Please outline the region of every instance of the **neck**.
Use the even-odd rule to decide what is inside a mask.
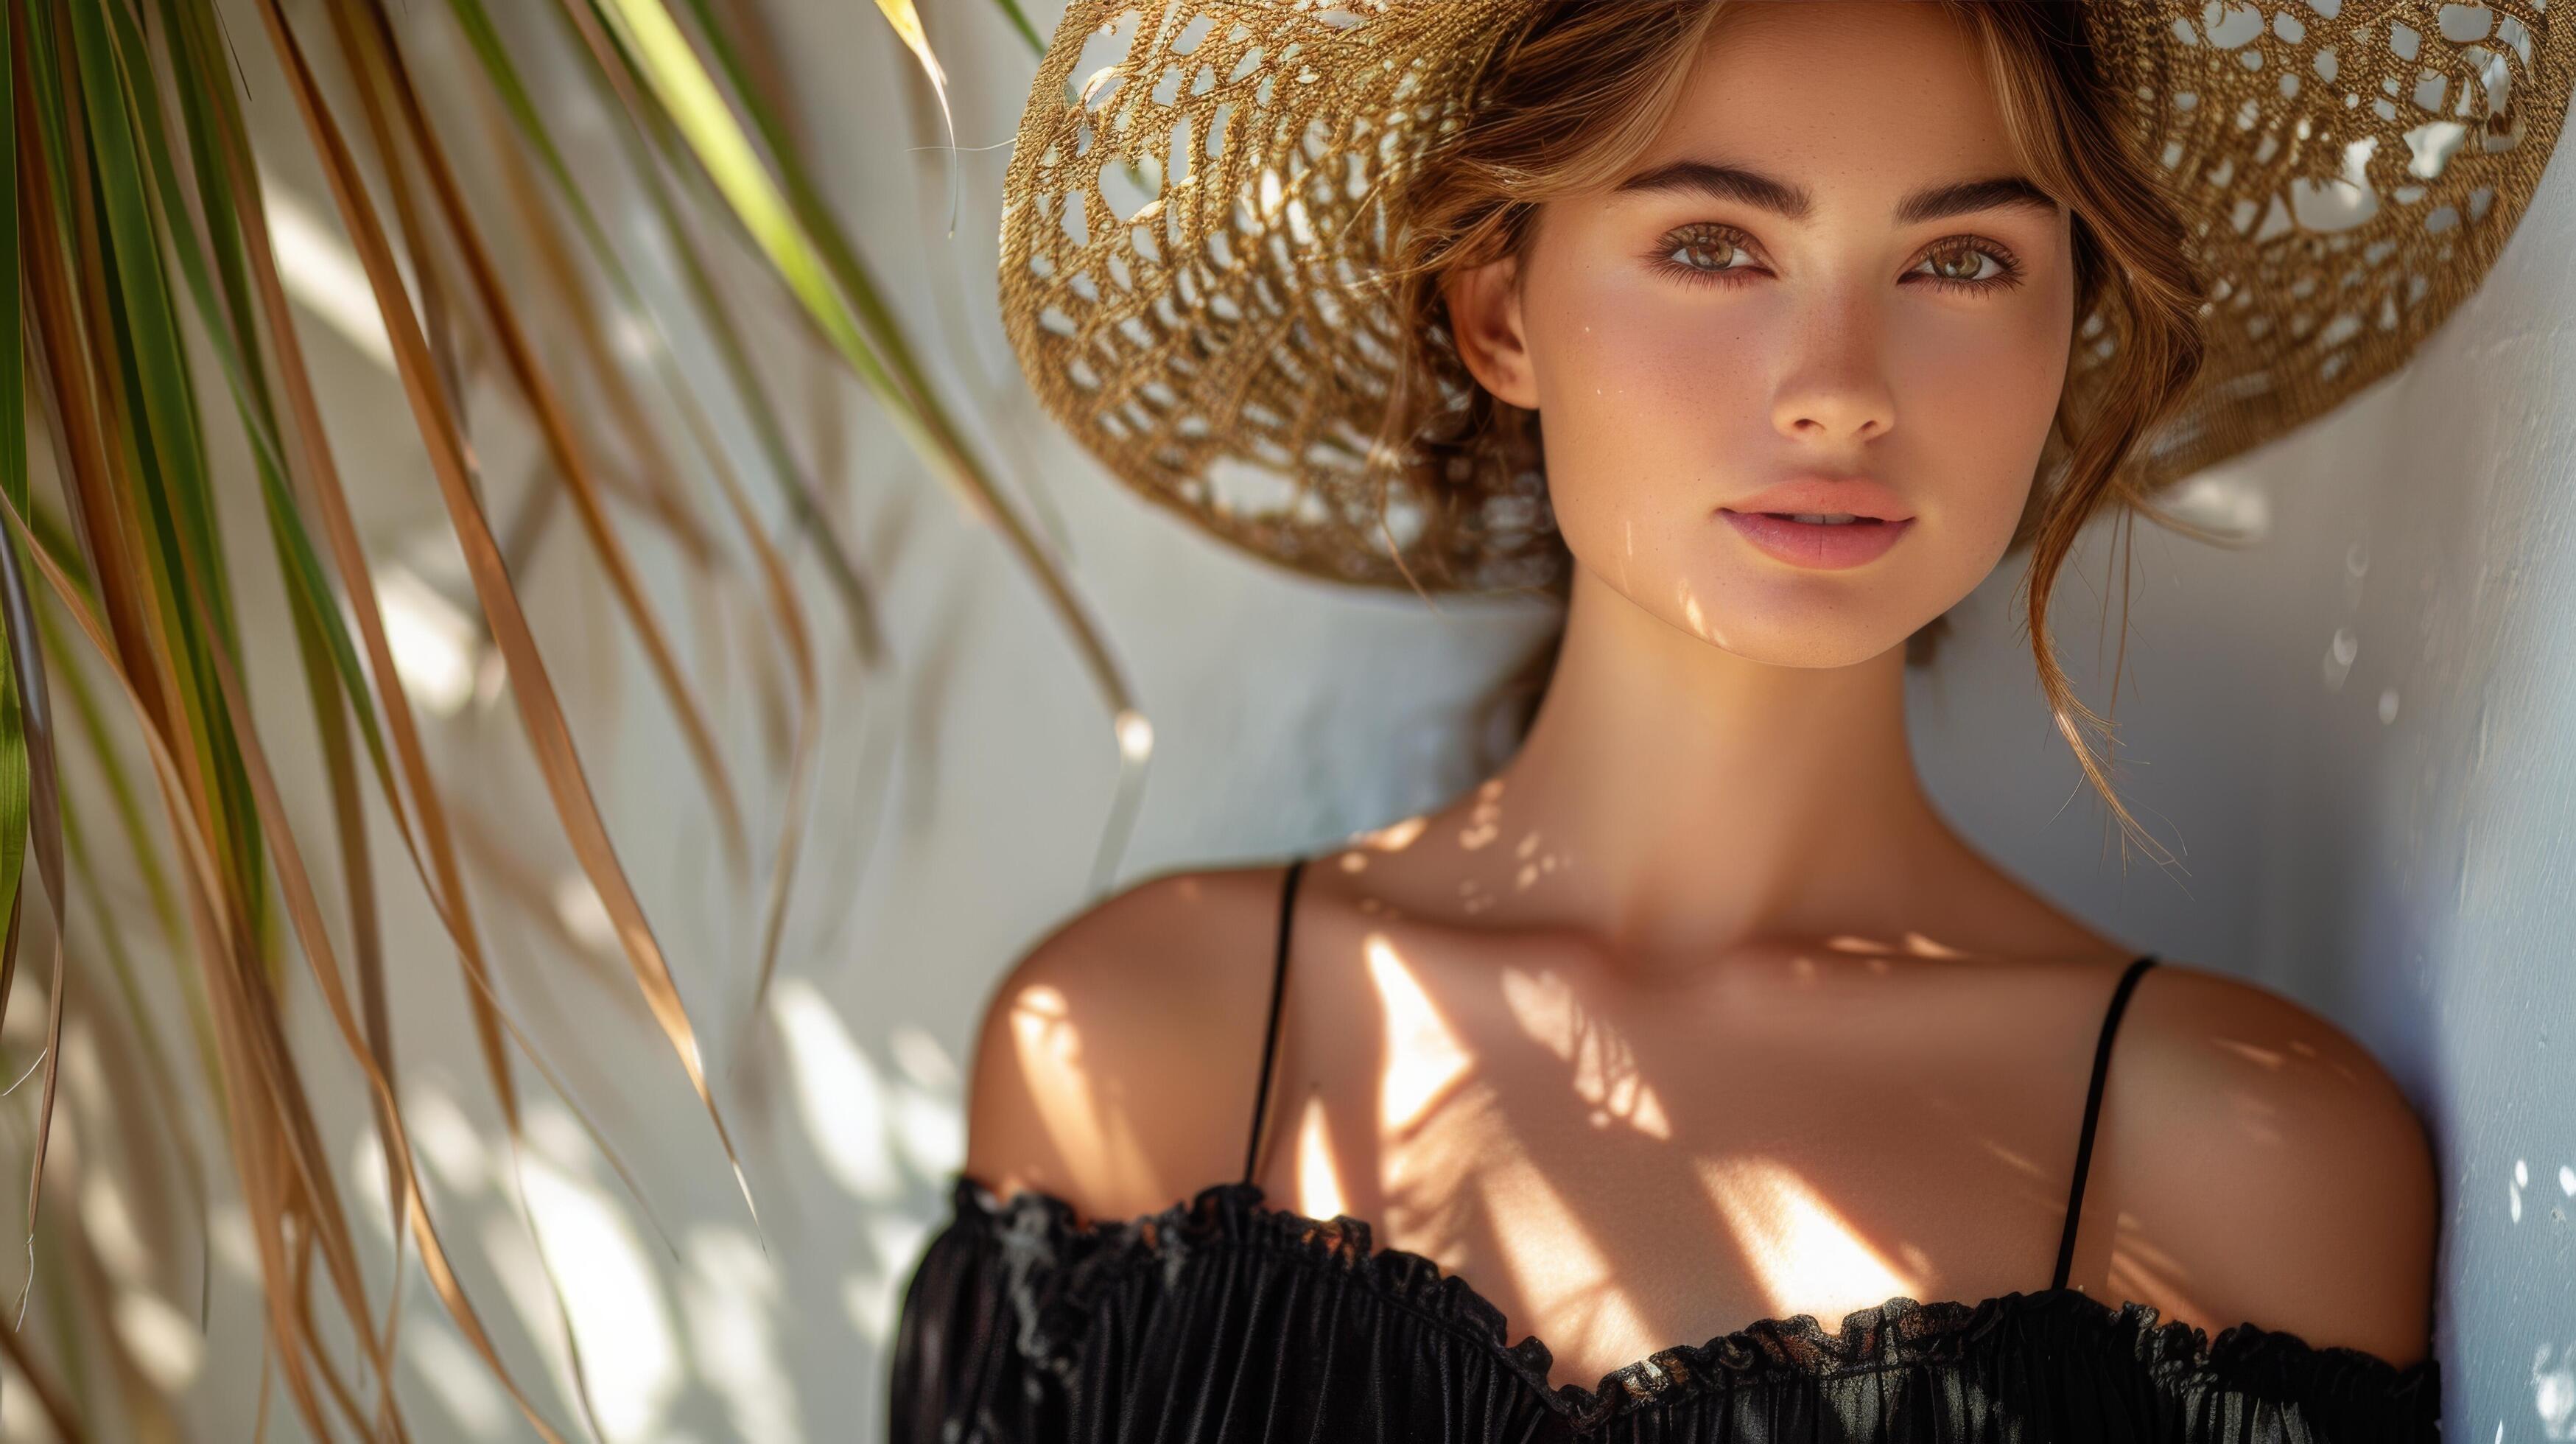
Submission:
[[[1759,938],[1833,936],[1887,923],[1873,938],[1899,945],[1934,874],[1953,874],[1966,851],[1933,810],[1915,772],[1905,725],[1902,645],[1857,664],[1826,668],[1775,666],[1748,660],[1666,624],[1578,567],[1558,666],[1523,747],[1506,768],[1446,810],[1424,842],[1456,836],[1461,868],[1489,898],[1480,921],[1579,926],[1630,959],[1689,957]]]

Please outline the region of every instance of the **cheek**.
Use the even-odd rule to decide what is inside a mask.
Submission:
[[[1693,289],[1673,283],[1599,276],[1572,276],[1531,297],[1527,318],[1547,447],[1552,505],[1571,545],[1605,532],[1620,546],[1703,526],[1713,508],[1745,489],[1749,465],[1761,465],[1780,441],[1771,431],[1765,379],[1743,358],[1768,354],[1779,344],[1759,303],[1712,308]]]
[[[1965,539],[1990,534],[1999,553],[2023,507],[2061,390],[2069,351],[2066,323],[2044,306],[2028,306],[1964,326],[1956,315],[1927,312],[1911,327],[1899,326],[1891,344],[1890,377],[1900,414],[1896,447],[1898,480]]]

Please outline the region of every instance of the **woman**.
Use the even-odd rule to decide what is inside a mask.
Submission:
[[[1038,78],[1006,217],[1005,308],[1039,393],[1121,476],[1224,536],[1308,571],[1382,583],[1489,587],[1542,576],[1568,605],[1560,649],[1520,751],[1466,795],[1309,859],[1154,877],[1063,923],[994,992],[978,1041],[956,1215],[911,1278],[893,1372],[896,1440],[2434,1438],[2440,1394],[2429,1340],[2439,1191],[2422,1123],[2365,1049],[2286,997],[2097,935],[1974,851],[1927,801],[1906,745],[1902,667],[1945,611],[2028,544],[2033,646],[2059,725],[2124,822],[2046,632],[2048,591],[2081,525],[2313,414],[2396,364],[2499,247],[2565,104],[2568,36],[2515,12],[2538,57],[2483,132],[2520,141],[2526,178],[2447,244],[2413,212],[2394,263],[2359,231],[2300,253],[2320,277],[2386,263],[2455,277],[2428,313],[2388,279],[2389,321],[2322,325],[2223,259],[2270,243],[2230,205],[2278,153],[2303,79],[2334,138],[2410,68],[2376,11],[2332,37],[2314,6],[2231,41],[2190,5],[1708,4],[1697,0],[1424,0],[1254,22],[1275,7],[1148,6],[1136,52],[1068,107],[1057,99],[1105,5],[1076,5]],[[1298,491],[1261,513],[1226,496],[1229,464],[1284,472]],[[1143,121],[1233,84],[1234,109],[1165,135]],[[1165,195],[1118,191],[1116,158],[1164,163]],[[2131,134],[2185,136],[2157,175]]]

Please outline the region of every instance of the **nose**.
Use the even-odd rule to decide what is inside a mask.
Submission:
[[[1895,422],[1895,405],[1883,354],[1881,322],[1870,300],[1847,292],[1820,300],[1797,319],[1775,393],[1773,422],[1782,435],[1800,443],[1871,441],[1887,433]]]

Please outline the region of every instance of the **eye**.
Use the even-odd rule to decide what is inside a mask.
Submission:
[[[1667,233],[1652,261],[1659,267],[1689,282],[1721,282],[1730,280],[1738,273],[1759,269],[1750,263],[1755,254],[1746,243],[1750,239],[1734,228],[1696,222]]]
[[[1692,223],[1665,234],[1650,263],[1688,283],[1728,284],[1763,271],[1749,237],[1735,228],[1714,223]],[[2023,269],[2007,248],[1979,237],[1958,237],[1940,242],[1908,276],[1944,289],[1972,293],[1999,290],[2021,282]]]
[[[1971,237],[1942,242],[1911,275],[1920,276],[1939,287],[1972,292],[1992,290],[2018,283],[2022,269],[2010,253],[1998,245]]]

